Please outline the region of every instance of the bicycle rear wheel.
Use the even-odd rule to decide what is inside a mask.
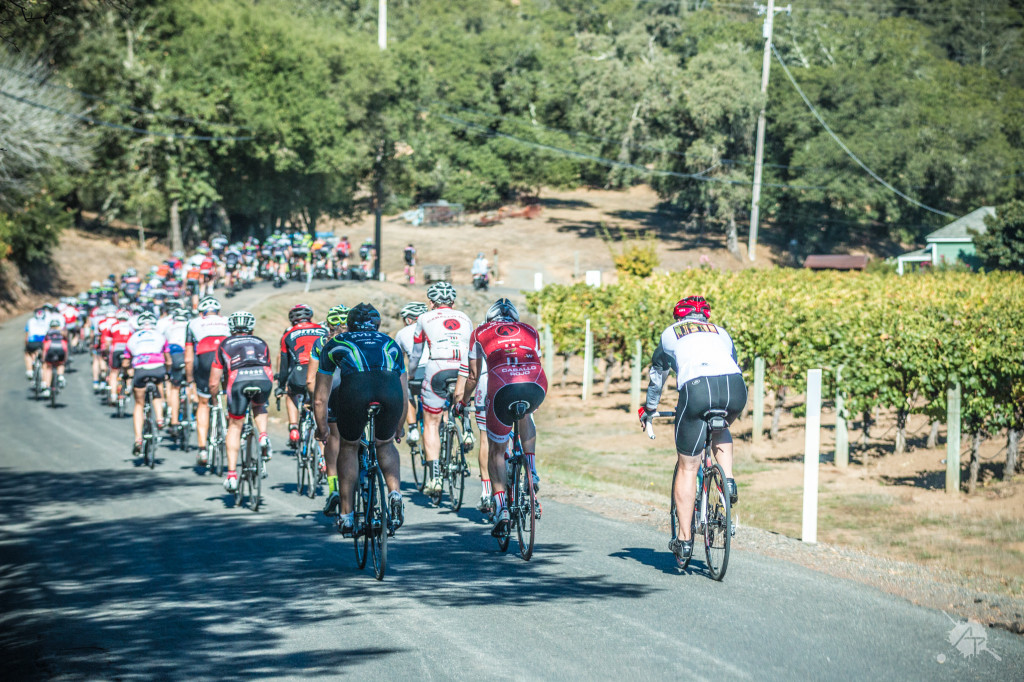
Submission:
[[[707,501],[707,521],[704,528],[705,548],[709,573],[712,578],[719,581],[723,580],[728,565],[731,540],[731,507],[726,486],[724,473],[720,465],[715,464],[704,473],[703,493]]]
[[[56,408],[57,402],[58,386],[56,369],[52,369],[52,372],[50,386],[50,404],[51,408]]]
[[[254,512],[259,512],[261,501],[262,479],[263,481],[262,471],[265,464],[262,458],[261,448],[258,443],[255,426],[251,424],[251,428],[248,440],[249,456],[249,463],[248,472],[250,476],[250,486],[251,490],[250,507]]]
[[[378,580],[382,580],[385,574],[387,562],[387,545],[390,516],[387,500],[387,489],[382,472],[378,466],[370,478],[370,501],[368,513],[370,521],[368,525],[375,577]]]
[[[296,466],[297,494],[302,495],[306,482],[306,459],[308,455],[308,449],[309,445],[304,438],[300,442],[299,448],[295,454]]]
[[[410,449],[411,469],[413,474],[415,487],[418,491],[422,492],[424,485],[426,473],[421,452],[419,446],[414,443],[410,443]]]
[[[511,521],[516,527],[520,553],[525,561],[531,559],[534,548],[536,523],[536,497],[533,488],[532,478],[524,459],[519,457],[513,466],[512,472],[514,500],[512,504]]]
[[[310,499],[315,499],[317,491],[317,463],[320,453],[320,445],[310,431],[308,448],[304,464],[306,468],[308,484],[307,495]]]
[[[181,407],[179,412],[180,436],[179,447],[183,452],[187,452],[189,448],[189,442],[192,430],[192,421],[193,417],[191,401],[186,394],[180,396],[180,401]]]
[[[144,446],[146,463],[152,470],[155,465],[155,455],[157,444],[158,432],[151,402],[147,402],[148,410],[147,408],[146,420],[144,424],[144,429],[148,428],[149,436],[144,438]]]

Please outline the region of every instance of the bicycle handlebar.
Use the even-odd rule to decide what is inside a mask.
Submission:
[[[658,411],[651,414],[652,418],[655,417],[675,417],[675,411]],[[646,425],[646,433],[651,440],[655,439],[655,434],[653,430],[653,424],[649,421]]]

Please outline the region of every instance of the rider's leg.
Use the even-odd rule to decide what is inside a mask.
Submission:
[[[170,423],[173,427],[179,425],[180,395],[179,387],[170,382],[164,382],[167,387],[167,398],[169,406],[170,416]]]
[[[153,399],[153,409],[157,419],[158,425],[163,422],[163,410],[164,396],[163,383],[161,382],[155,384],[157,392]]]
[[[355,486],[358,480],[358,472],[357,455],[359,447],[359,441],[349,441],[339,438],[339,455],[337,460],[338,482],[338,487],[340,498],[340,513],[344,515],[352,513],[355,490]]]
[[[225,441],[227,457],[227,468],[228,472],[236,471],[237,463],[240,447],[241,435],[244,421],[242,417],[229,416],[228,425]]]
[[[380,468],[384,476],[389,492],[400,490],[400,458],[399,453],[393,438],[386,441],[377,441],[377,455]]]
[[[505,456],[508,441],[498,442],[487,436],[487,446],[489,454],[488,467],[494,497],[498,505],[497,511],[506,506],[505,493],[507,484],[505,470],[506,463]]]
[[[24,355],[25,368],[27,375],[31,375],[33,370],[33,366],[32,368],[35,353],[26,351]]]
[[[206,448],[210,417],[209,398],[199,395],[198,402],[195,415],[196,419],[197,444],[200,449]]]
[[[696,475],[701,463],[701,457],[678,454],[675,472],[675,482],[673,494],[677,510],[679,533],[678,537],[682,540],[692,540],[692,522],[694,501],[696,496]]]
[[[133,388],[134,399],[133,414],[133,425],[136,444],[142,440],[142,431],[144,414],[145,388]]]
[[[426,455],[426,460],[429,462],[437,461],[439,457],[440,447],[440,432],[441,412],[433,413],[424,409],[424,425],[423,442]]]
[[[50,363],[44,361],[41,368],[41,374],[42,386],[47,387],[49,386],[52,380],[52,367]]]
[[[289,392],[286,397],[287,419],[288,417],[289,430],[291,430],[292,426],[298,424],[299,420],[299,411],[297,403],[297,397]]]
[[[727,429],[718,433],[714,434],[713,440],[714,446],[714,454],[717,461],[722,467],[726,478],[734,478],[732,469],[733,461],[733,444],[730,432]]]

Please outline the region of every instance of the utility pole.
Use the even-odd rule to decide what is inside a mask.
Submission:
[[[766,97],[771,59],[771,50],[774,16],[776,12],[791,12],[791,5],[781,8],[775,8],[775,0],[768,0],[767,6],[757,4],[758,14],[765,14],[763,29],[765,42],[762,71],[761,90],[763,97],[763,103],[758,118],[756,144],[754,177],[748,248],[748,256],[751,262],[755,260],[760,207],[760,198],[763,169],[764,141],[766,122]]]
[[[374,255],[374,274],[378,281],[383,279],[381,270],[382,236],[383,167],[383,156],[386,144],[381,140],[375,166],[374,194],[375,220]],[[379,0],[378,27],[378,46],[381,51],[386,50],[387,36],[387,0]]]
[[[379,49],[384,50],[386,49],[387,36],[387,0],[379,0],[378,31],[378,43]]]

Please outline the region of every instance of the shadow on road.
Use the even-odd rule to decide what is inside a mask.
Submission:
[[[615,558],[632,560],[670,575],[676,575],[700,573],[707,576],[707,567],[705,562],[697,558],[701,550],[699,546],[694,548],[694,554],[685,570],[679,568],[673,554],[668,551],[657,551],[648,547],[636,547],[626,548],[608,555]]]

